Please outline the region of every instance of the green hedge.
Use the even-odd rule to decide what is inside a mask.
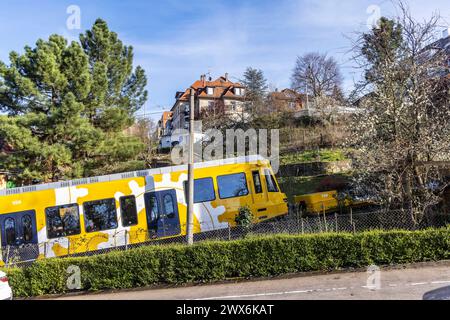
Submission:
[[[406,231],[374,231],[356,234],[344,234],[284,235],[253,237],[235,241],[202,242],[190,247],[179,245],[141,247],[132,250],[87,257],[41,260],[24,269],[7,269],[15,295],[24,297],[67,292],[67,268],[71,265],[77,265],[81,271],[82,286],[84,290],[118,289],[138,287],[159,284],[176,284],[196,282],[210,282],[233,278],[267,277],[288,273],[311,271],[325,271],[353,267],[364,267],[371,264],[384,265],[450,259],[450,228],[410,232]]]

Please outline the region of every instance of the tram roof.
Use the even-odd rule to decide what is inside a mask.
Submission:
[[[4,190],[0,190],[0,196],[10,195],[45,190],[62,188],[101,182],[108,182],[137,177],[144,177],[159,174],[163,174],[173,172],[185,171],[188,169],[188,165],[180,165],[176,166],[172,166],[137,171],[129,172],[100,176],[64,181],[42,184],[32,185],[9,189]],[[268,160],[260,155],[252,155],[250,156],[245,156],[195,163],[194,168],[196,169],[233,164],[249,163]]]

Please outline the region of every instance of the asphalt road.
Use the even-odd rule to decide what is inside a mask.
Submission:
[[[379,273],[363,271],[353,272],[342,272],[317,275],[305,274],[276,279],[218,284],[168,288],[131,290],[81,295],[74,295],[55,297],[53,299],[110,300],[120,299],[131,300],[162,300],[166,299],[187,300],[197,299],[202,300],[250,300],[279,299],[284,300],[293,299],[297,300],[320,299],[363,299],[367,300],[380,299],[422,299],[425,293],[437,289],[450,286],[450,261],[444,262],[420,264],[386,268],[382,268]]]

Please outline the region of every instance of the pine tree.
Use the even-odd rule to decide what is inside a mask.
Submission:
[[[99,19],[90,30],[80,36],[80,43],[76,42],[69,43],[61,36],[52,34],[47,41],[39,39],[34,48],[26,46],[23,54],[11,51],[9,65],[0,62],[0,110],[7,115],[0,116],[0,139],[10,146],[13,151],[0,153],[0,169],[18,173],[14,178],[18,183],[45,182],[88,176],[107,165],[133,160],[143,149],[143,144],[136,138],[124,136],[122,131],[134,122],[133,115],[146,101],[147,97],[145,71],[139,67],[133,68],[133,48],[123,45],[114,32],[110,31],[106,23]]]
[[[241,81],[246,88],[246,96],[247,100],[254,102],[263,100],[264,97],[268,88],[267,81],[262,70],[255,69],[250,67],[248,67],[245,72]]]
[[[403,43],[402,27],[400,23],[385,17],[380,18],[379,25],[373,28],[372,32],[364,34],[362,38],[363,44],[361,50],[361,52],[371,67],[366,70],[365,75],[366,81],[373,82],[379,80],[377,75],[383,71],[379,69],[385,67],[385,63],[393,64],[399,57],[399,50]]]
[[[254,118],[259,116],[264,108],[264,103],[266,96],[266,92],[268,88],[267,81],[262,70],[255,69],[250,67],[248,67],[244,73],[242,81],[240,80],[245,87],[245,108],[250,115],[250,119]],[[245,121],[239,121],[243,124],[247,125]]]

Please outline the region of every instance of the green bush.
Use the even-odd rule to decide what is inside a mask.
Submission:
[[[31,287],[29,279],[26,274],[26,273],[24,269],[16,268],[10,268],[8,269],[3,271],[7,273],[9,278],[9,284],[13,289],[13,295],[16,296],[20,297],[29,296],[31,291]]]
[[[373,264],[384,265],[425,261],[436,261],[450,258],[450,228],[419,231],[374,231],[355,234],[338,233],[303,235],[282,235],[254,237],[233,241],[202,242],[190,247],[181,245],[149,246],[101,255],[85,257],[39,260],[25,269],[6,269],[15,295],[23,297],[67,292],[67,268],[71,265],[77,265],[81,271],[82,289],[93,291],[105,289],[117,289],[139,287],[160,284],[177,284],[197,282],[210,282],[233,278],[244,278],[273,276],[288,273],[315,271],[326,271],[344,268],[363,267]]]
[[[237,225],[238,226],[242,227],[247,230],[252,226],[254,217],[249,206],[247,205],[245,206],[241,206],[238,208],[238,212],[235,218],[235,221]]]

